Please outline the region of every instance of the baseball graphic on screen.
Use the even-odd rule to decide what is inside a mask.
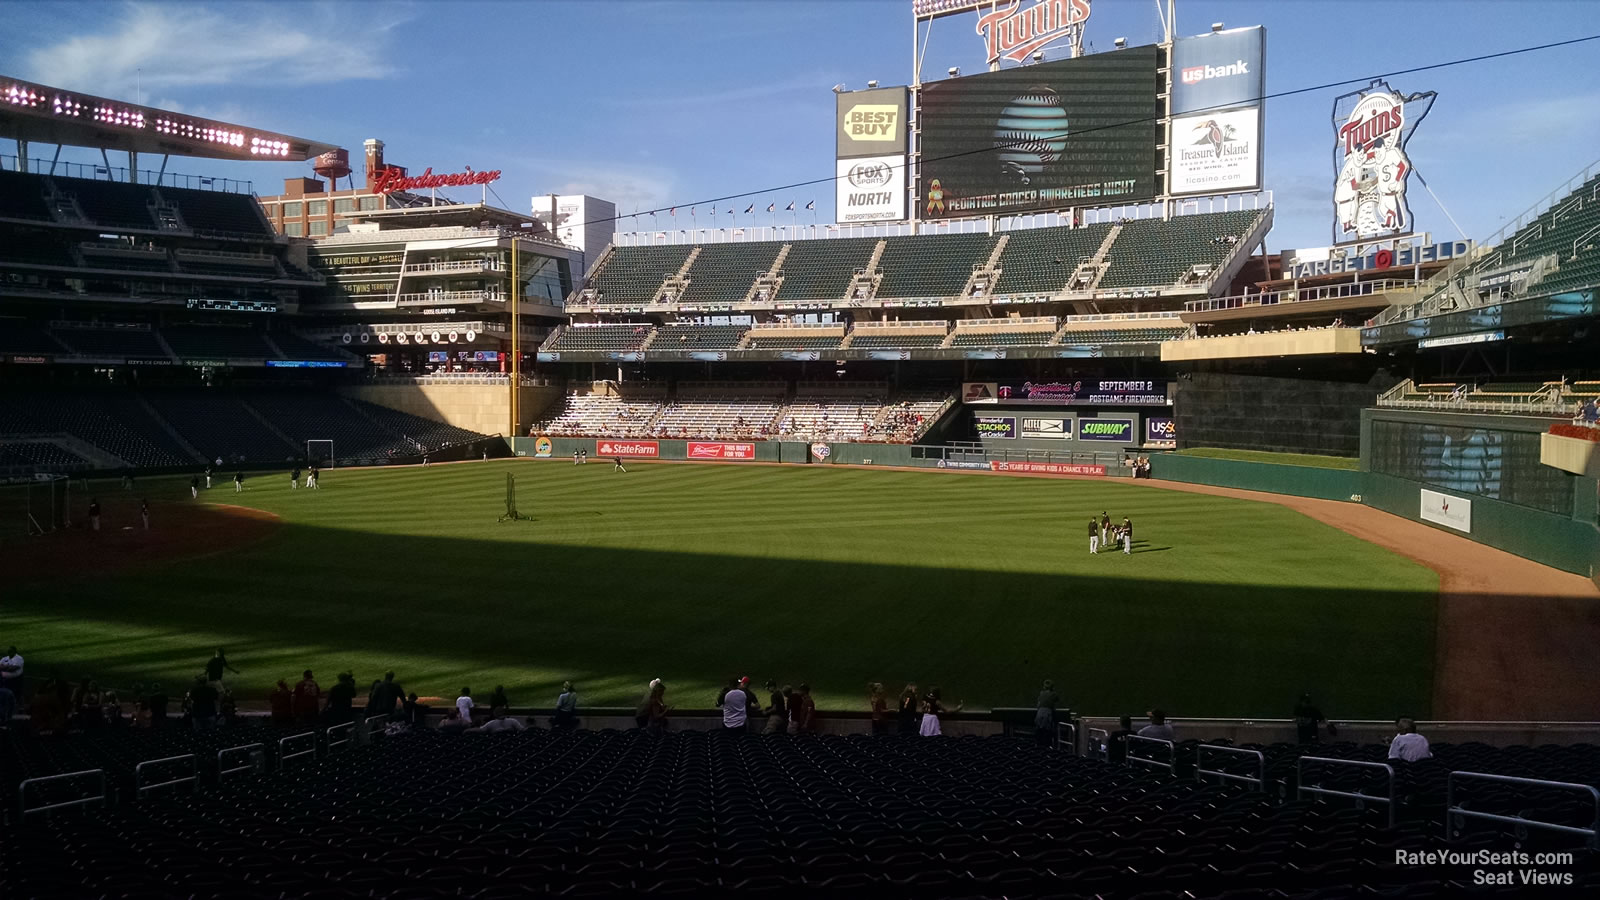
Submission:
[[[1070,120],[1055,92],[1045,86],[1034,86],[1012,100],[1002,111],[996,123],[995,144],[1000,165],[1008,177],[1015,177],[1020,184],[1029,184],[1046,166],[1060,158],[1066,147]]]

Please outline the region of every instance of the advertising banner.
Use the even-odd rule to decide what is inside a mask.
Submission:
[[[1172,194],[1225,192],[1252,189],[1260,186],[1261,161],[1260,130],[1261,115],[1259,106],[1242,109],[1212,112],[1174,118],[1172,122],[1172,141],[1169,151],[1170,190]]]
[[[826,462],[831,456],[831,447],[828,443],[818,443],[810,444],[810,453],[813,458],[819,462]]]
[[[906,218],[906,157],[901,155],[836,160],[836,220],[840,223],[852,223],[898,221]]]
[[[1146,423],[1146,444],[1171,444],[1176,442],[1176,433],[1174,420],[1170,418],[1147,418]]]
[[[687,457],[691,460],[754,460],[756,456],[755,444],[748,443],[696,442],[692,441],[687,443]]]
[[[1016,417],[986,416],[975,416],[975,429],[980,438],[1014,439],[1016,435]]]
[[[1078,440],[1083,441],[1100,441],[1133,443],[1135,439],[1133,419],[1092,418],[1078,420]]]
[[[553,451],[553,441],[547,436],[541,435],[536,438],[535,443],[535,458],[551,458]]]
[[[659,443],[655,441],[620,441],[602,440],[597,443],[596,456],[604,457],[655,458],[659,456]]]
[[[1154,380],[1112,380],[1108,379],[1042,383],[1027,382],[1016,384],[986,382],[963,384],[962,401],[968,404],[994,404],[1002,402],[1013,404],[1043,404],[1063,406],[1080,405],[1122,405],[1126,406],[1167,405],[1166,382]]]
[[[907,152],[907,90],[904,86],[843,92],[836,95],[837,122],[836,131],[836,159],[846,158],[903,155]]]
[[[1471,500],[1451,496],[1426,489],[1420,489],[1420,519],[1467,533],[1471,533]]]
[[[1070,440],[1074,432],[1072,419],[1062,418],[1044,418],[1024,417],[1021,422],[1021,436],[1025,438],[1059,440]]]
[[[1157,47],[1145,46],[927,83],[921,90],[919,203],[925,219],[959,218],[1086,206],[1108,206],[1155,197],[1160,188],[1156,173],[1157,120],[1162,112],[1157,97]]]
[[[1019,461],[1014,462],[992,461],[990,465],[991,470],[997,472],[1084,475],[1104,476],[1107,470],[1101,465],[1054,463],[1046,463]]]
[[[939,459],[937,464],[937,468],[946,469],[977,470],[989,471],[989,464],[985,462],[958,460]]]
[[[1173,50],[1172,111],[1174,115],[1244,106],[1259,106],[1265,94],[1264,61],[1265,28],[1257,26],[1176,39]]]

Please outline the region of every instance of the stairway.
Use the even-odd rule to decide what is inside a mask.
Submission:
[[[669,294],[674,301],[681,297],[684,291],[690,282],[688,274],[701,251],[701,247],[696,246],[691,251],[678,271],[673,275],[667,277],[652,297],[652,302]]]
[[[782,267],[792,247],[791,243],[784,243],[769,270],[758,277],[745,296],[745,303],[762,302],[774,299],[783,282]]]
[[[964,299],[973,296],[974,288],[980,283],[984,285],[983,295],[993,294],[995,284],[1000,274],[998,267],[999,260],[1009,241],[1010,233],[1002,233],[985,262],[979,266],[975,266],[958,298]]]
[[[849,300],[860,295],[860,299],[872,299],[881,281],[881,275],[876,271],[886,246],[886,240],[880,240],[875,245],[874,250],[865,267],[853,276],[844,299]]]

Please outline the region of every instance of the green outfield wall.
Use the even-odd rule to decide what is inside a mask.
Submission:
[[[1323,499],[1349,501],[1362,495],[1362,473],[1358,471],[1275,464],[1179,455],[1174,453],[1158,453],[1150,456],[1152,478]]]

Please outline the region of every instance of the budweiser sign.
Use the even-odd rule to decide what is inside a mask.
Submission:
[[[1020,0],[1013,0],[1003,9],[998,8],[979,17],[976,32],[985,38],[988,62],[994,63],[1006,58],[1021,63],[1031,54],[1051,43],[1080,31],[1090,15],[1090,0],[1037,0],[1036,4],[1026,9],[1020,9]]]
[[[756,453],[755,445],[751,443],[691,442],[687,444],[687,457],[691,459],[726,460],[754,460]]]
[[[598,442],[596,452],[597,456],[606,457],[654,458],[659,456],[659,443],[655,441],[603,441]]]
[[[379,172],[374,181],[374,193],[383,194],[395,191],[422,190],[445,187],[484,185],[499,180],[502,170],[475,172],[469,169],[462,173],[435,175],[430,167],[418,176],[407,177],[400,168],[388,167]]]

